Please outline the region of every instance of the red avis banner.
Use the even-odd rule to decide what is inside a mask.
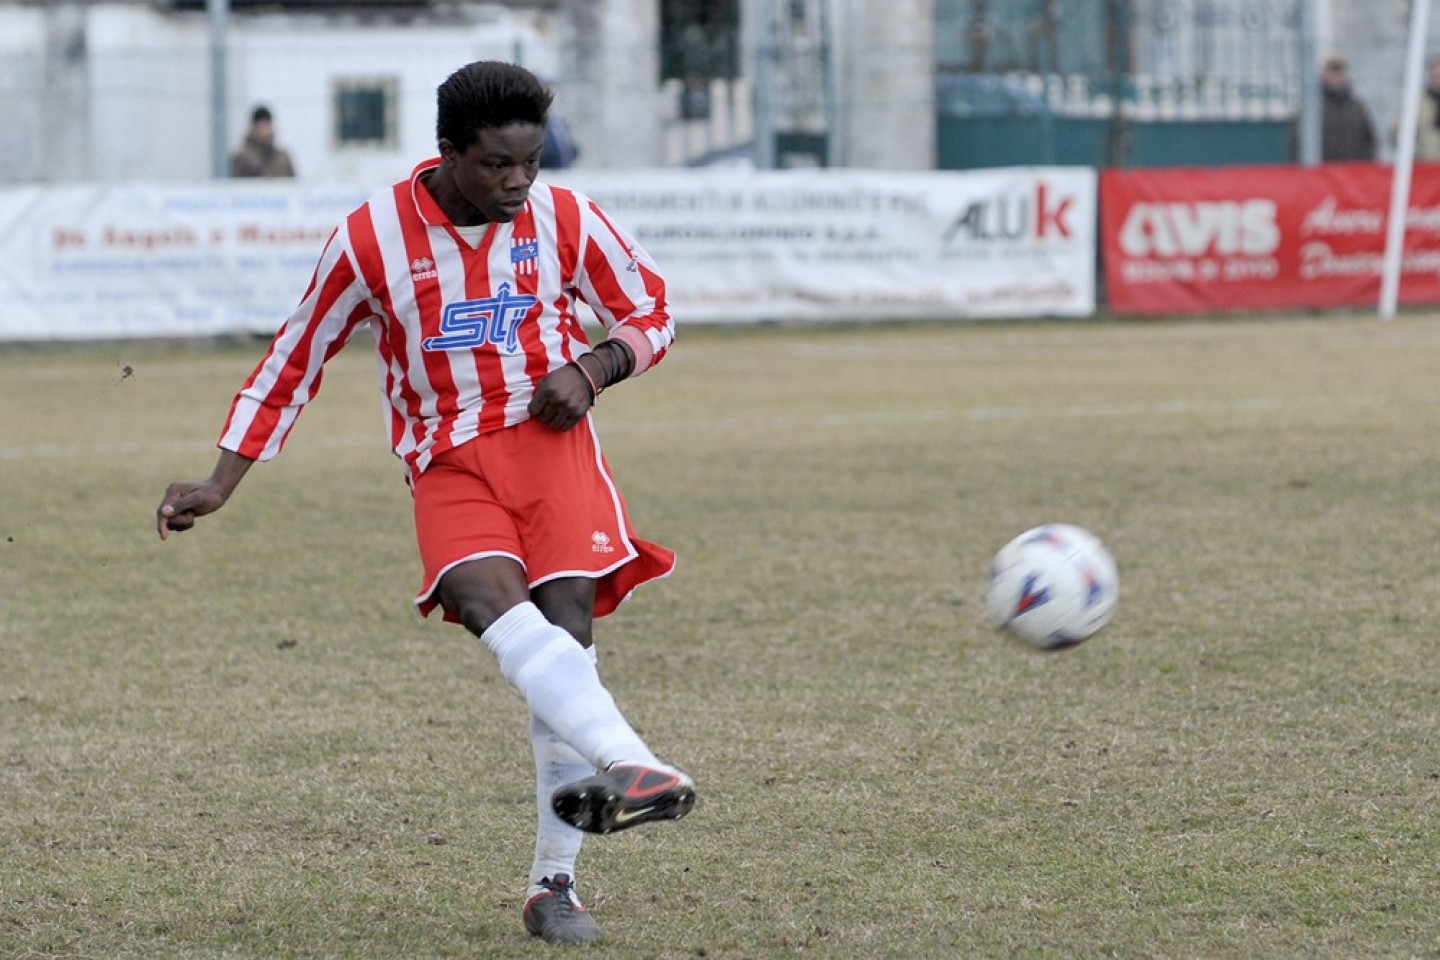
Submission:
[[[1110,170],[1101,173],[1100,224],[1108,304],[1118,314],[1151,314],[1378,305],[1393,170],[1387,165],[1356,163],[1314,167],[1278,166],[1150,170]],[[1440,303],[1440,164],[1417,164],[1413,171],[1399,297],[1401,303]]]

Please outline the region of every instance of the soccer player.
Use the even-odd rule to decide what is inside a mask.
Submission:
[[[675,336],[662,278],[650,256],[586,196],[536,181],[551,93],[533,74],[513,64],[483,60],[458,69],[438,89],[438,155],[349,214],[329,238],[305,294],[235,398],[218,443],[220,455],[207,480],[170,483],[156,514],[162,540],[224,506],[253,463],[274,457],[321,381],[322,366],[363,326],[373,335],[393,450],[407,467],[424,581],[415,602],[422,615],[438,608],[481,639],[530,708],[539,824],[523,922],[531,934],[556,942],[588,942],[601,934],[574,891],[575,864],[584,832],[605,833],[689,813],[696,795],[688,775],[661,762],[623,716],[596,672],[591,621],[612,612],[636,586],[671,572],[674,554],[635,535],[594,430],[590,410],[604,389],[645,372],[664,357]],[[578,300],[591,306],[608,333],[592,350],[576,313]]]

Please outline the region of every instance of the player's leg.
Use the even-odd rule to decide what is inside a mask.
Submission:
[[[592,832],[608,832],[656,819],[682,817],[693,803],[693,785],[685,774],[663,765],[624,719],[584,650],[592,616],[606,614],[638,584],[670,572],[674,554],[635,538],[588,421],[561,434],[532,421],[478,438],[437,458],[414,484],[417,529],[426,580],[417,602],[423,612],[436,603],[483,640],[499,662],[502,674],[523,694],[534,715],[603,774],[556,793],[556,812],[575,827]]]
[[[522,502],[523,477],[507,475],[523,457],[524,449],[508,441],[509,430],[475,439],[438,457],[413,483],[415,523],[425,582],[417,603],[422,613],[440,605],[447,619],[458,622],[483,641],[497,659],[502,675],[520,692],[535,715],[598,770],[618,761],[655,762],[655,757],[621,715],[578,639],[548,619],[531,599],[531,583],[526,565],[527,535],[517,526],[516,515],[544,510],[545,503]],[[592,584],[550,587],[552,595],[567,598],[566,610],[581,602]],[[527,464],[543,477],[545,462]]]
[[[531,714],[530,734],[536,769],[537,830],[524,913],[525,926],[532,934],[552,942],[590,942],[601,937],[599,927],[581,904],[575,887],[576,867],[584,833],[558,817],[552,807],[551,796],[564,785],[596,774],[594,766],[560,738],[542,719]],[[597,661],[592,640],[593,595],[587,600],[584,595],[539,588],[531,596],[543,614],[581,643],[593,664]]]
[[[584,833],[557,817],[551,806],[551,795],[566,784],[593,775],[595,768],[558,736],[542,720],[531,714],[530,730],[536,773],[537,826],[534,853],[522,918],[528,932],[549,942],[560,943],[587,943],[600,939],[602,935],[597,923],[581,903],[575,884],[576,868]],[[592,646],[586,652],[593,658],[594,650]]]
[[[440,578],[435,595],[443,607],[483,641],[497,659],[503,677],[520,692],[535,715],[598,770],[622,762],[657,765],[658,759],[624,719],[583,646],[565,630],[550,621],[530,599],[523,568],[513,559],[491,556],[465,562],[450,569]]]
[[[601,773],[561,787],[552,797],[553,811],[563,820],[585,832],[606,833],[661,819],[675,819],[687,815],[694,803],[694,784],[687,775],[662,763],[629,724],[602,683],[588,653],[570,633],[550,621],[529,598],[496,615],[496,611],[514,595],[516,578],[523,582],[524,572],[517,562],[503,557],[486,557],[457,565],[442,576],[435,593],[446,610],[480,638],[498,660],[502,675],[522,694],[534,715]],[[548,606],[573,606],[577,596],[593,595],[593,582],[585,578],[565,578],[543,585]]]
[[[586,832],[606,833],[656,820],[681,818],[691,810],[695,800],[693,782],[683,772],[659,762],[622,761],[568,780],[551,794],[552,811],[565,823]],[[593,663],[597,662],[591,644],[597,581],[584,577],[567,577],[548,581],[532,588],[532,598],[549,620],[561,626],[587,646]],[[542,828],[548,819],[541,813]]]

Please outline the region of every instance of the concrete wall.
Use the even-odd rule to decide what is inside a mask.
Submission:
[[[555,109],[566,117],[582,150],[578,165],[608,169],[627,169],[663,166],[665,157],[662,123],[664,112],[659,76],[659,5],[657,0],[568,0],[555,20],[558,64],[551,80],[557,90]]]
[[[837,112],[839,162],[847,166],[892,169],[933,169],[936,163],[934,0],[890,0],[882,4],[861,0],[836,0],[832,9],[835,21],[836,51],[835,87],[840,108]]]

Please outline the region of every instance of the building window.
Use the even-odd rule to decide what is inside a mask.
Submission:
[[[395,78],[349,79],[335,81],[332,88],[333,126],[335,143],[339,147],[394,149],[397,145],[396,111],[398,82]]]
[[[714,79],[733,79],[739,76],[740,0],[662,0],[660,7],[661,79],[691,82]]]

